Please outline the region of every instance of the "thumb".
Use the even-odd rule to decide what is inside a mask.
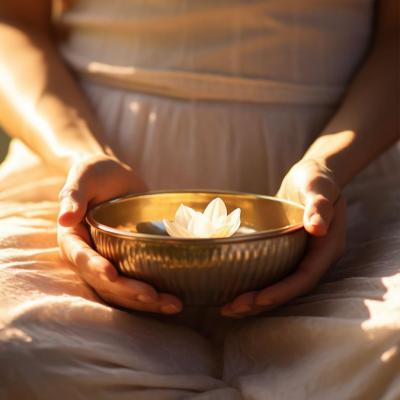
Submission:
[[[74,173],[76,171],[71,171],[64,186],[59,195],[60,203],[60,209],[58,219],[59,224],[66,227],[72,227],[80,223],[83,219],[86,213],[87,207],[89,200],[81,180],[84,177]]]
[[[327,233],[332,220],[334,215],[334,208],[332,203],[324,195],[311,192],[305,196],[304,226],[307,232],[315,236],[323,236]]]

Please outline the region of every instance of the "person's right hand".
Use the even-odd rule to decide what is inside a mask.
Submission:
[[[119,275],[114,266],[91,247],[91,241],[89,232],[84,221],[85,214],[88,207],[114,197],[129,193],[146,191],[146,186],[130,167],[113,157],[102,155],[96,155],[75,163],[70,170],[65,184],[60,193],[60,211],[58,219],[58,241],[62,256],[71,262],[72,266],[88,285],[92,287],[105,302],[115,305],[135,310],[173,314],[181,311],[182,303],[178,298],[169,294],[159,293],[152,287],[146,283]]]

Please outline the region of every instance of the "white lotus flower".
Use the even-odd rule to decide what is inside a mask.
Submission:
[[[174,222],[163,219],[166,230],[170,236],[174,237],[195,238],[213,238],[230,237],[237,231],[240,225],[240,208],[235,209],[227,216],[227,210],[224,201],[220,198],[216,198],[207,205],[204,214],[182,204],[179,207],[176,213]]]

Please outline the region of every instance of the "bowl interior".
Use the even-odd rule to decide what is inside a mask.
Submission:
[[[301,205],[272,197],[251,194],[239,193],[185,191],[187,192],[158,192],[127,196],[106,202],[92,209],[89,215],[89,222],[107,226],[116,229],[123,227],[130,227],[129,231],[135,231],[135,228],[140,227],[147,223],[160,221],[164,219],[173,220],[177,209],[182,203],[199,211],[203,211],[209,202],[216,197],[222,198],[226,205],[229,213],[237,207],[241,208],[241,227],[250,228],[257,232],[272,231],[290,227],[302,227],[303,209]],[[137,231],[146,233],[146,230],[137,229]],[[157,229],[153,232],[147,232],[157,234]]]

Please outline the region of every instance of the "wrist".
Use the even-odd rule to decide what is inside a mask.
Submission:
[[[113,159],[118,160],[109,146],[102,147],[98,142],[93,141],[92,143],[86,143],[84,146],[81,142],[77,148],[71,147],[59,151],[58,158],[58,165],[63,173],[68,173],[72,166],[77,163],[86,162],[93,162],[97,159],[100,160],[109,159]]]
[[[125,171],[125,173],[132,174],[133,172],[132,168],[126,164],[113,154],[112,152],[108,154],[106,152],[98,153],[92,152],[90,153],[81,154],[73,160],[71,162],[71,168],[76,167],[93,168],[104,168],[105,166],[113,168],[117,167],[121,171]]]
[[[72,166],[76,165],[77,163],[84,162],[89,159],[107,157],[106,153],[100,149],[99,150],[93,149],[70,149],[62,155],[61,153],[58,157],[57,167],[64,173],[68,173]]]
[[[60,157],[62,164],[62,170],[67,173],[73,165],[86,159],[100,157],[114,156],[113,152],[104,139],[104,135],[101,127],[94,121],[90,123],[83,119],[75,118],[69,126],[59,130],[60,134],[57,141],[52,146],[55,151],[56,155]]]

